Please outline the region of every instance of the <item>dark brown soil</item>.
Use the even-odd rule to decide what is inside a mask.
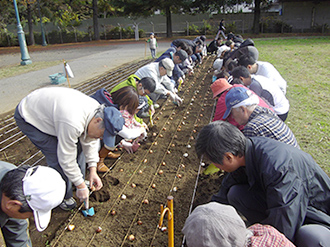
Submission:
[[[168,100],[161,101],[161,108],[157,110],[154,119],[154,126],[150,128],[147,141],[142,144],[136,153],[132,154],[123,153],[118,160],[106,160],[106,163],[112,170],[102,178],[104,186],[101,190],[91,195],[90,206],[95,208],[95,216],[85,218],[81,212],[82,205],[77,209],[70,212],[65,212],[57,208],[53,212],[52,218],[49,226],[44,232],[40,233],[35,230],[34,223],[31,219],[31,236],[34,246],[139,246],[167,246],[168,240],[168,231],[162,232],[157,226],[160,219],[160,204],[167,206],[167,196],[174,196],[174,224],[175,246],[181,246],[183,239],[181,230],[191,209],[210,200],[211,196],[219,189],[221,177],[219,173],[209,176],[202,175],[203,167],[199,171],[200,161],[194,152],[194,143],[200,129],[212,119],[214,104],[209,86],[211,81],[212,73],[208,73],[211,69],[213,58],[209,57],[202,65],[195,69],[195,74],[187,79],[179,94],[185,99],[183,103],[179,108]],[[167,213],[164,218],[163,226],[168,226]],[[67,229],[68,224],[76,226],[72,232]],[[132,242],[127,237],[132,234],[136,237]],[[195,195],[194,193],[197,176],[198,182]],[[97,234],[96,230],[101,227],[102,231]],[[121,195],[126,195],[126,200],[121,199]],[[143,203],[146,198],[148,203]],[[184,157],[185,152],[188,156]],[[110,213],[114,210],[115,214]]]

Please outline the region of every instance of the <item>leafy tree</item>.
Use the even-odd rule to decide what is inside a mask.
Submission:
[[[112,2],[114,6],[119,7],[117,8],[122,8],[124,14],[129,15],[133,17],[144,16],[152,16],[155,11],[160,10],[164,13],[166,17],[167,37],[172,37],[172,26],[171,13],[181,13],[188,9],[192,1],[186,0],[161,0],[157,1],[149,0],[113,0]]]

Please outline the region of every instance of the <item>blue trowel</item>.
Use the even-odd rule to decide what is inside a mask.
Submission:
[[[88,216],[92,216],[96,213],[95,212],[93,207],[89,208],[89,197],[85,202],[84,200],[85,210],[82,210],[82,214],[86,217]]]

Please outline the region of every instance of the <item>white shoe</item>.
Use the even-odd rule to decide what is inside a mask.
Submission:
[[[160,106],[160,105],[156,103],[152,106],[154,106],[154,109],[158,109]]]
[[[60,205],[60,207],[62,210],[69,211],[73,209],[77,206],[77,204],[74,198],[72,196],[71,198],[65,199],[64,199]]]

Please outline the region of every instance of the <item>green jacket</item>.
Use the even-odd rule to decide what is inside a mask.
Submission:
[[[137,92],[137,85],[136,80],[140,80],[140,78],[134,74],[131,74],[126,80],[119,83],[110,91],[110,94],[117,91],[118,90],[122,88],[127,86],[131,86],[135,88]],[[143,123],[143,119],[140,118],[135,115],[134,114],[134,118],[140,123]],[[148,106],[153,105],[153,101],[146,95],[146,96],[148,100]]]

